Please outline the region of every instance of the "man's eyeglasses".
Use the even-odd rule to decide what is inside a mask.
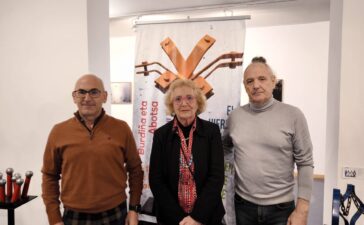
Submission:
[[[185,96],[176,96],[173,100],[174,103],[178,105],[182,104],[183,101],[186,101],[188,104],[192,104],[195,99],[195,97],[191,95],[187,95]]]
[[[100,97],[102,91],[101,91],[98,89],[94,88],[94,89],[87,90],[81,89],[73,91],[72,94],[73,96],[78,98],[82,98],[86,97],[87,94],[89,94],[89,96],[93,98],[97,98]]]

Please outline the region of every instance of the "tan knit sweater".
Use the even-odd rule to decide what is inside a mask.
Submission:
[[[127,199],[125,191],[127,184],[127,178],[129,174],[130,200],[130,204],[139,204],[143,180],[143,172],[141,166],[141,162],[131,130],[125,122],[109,116],[105,114],[90,132],[79,119],[74,117],[54,126],[49,136],[44,155],[42,173],[43,173],[42,194],[50,224],[62,221],[61,217],[59,196],[65,208],[69,208],[81,212],[87,212],[91,213],[104,211],[115,207]],[[61,181],[61,190],[59,184],[59,178]]]

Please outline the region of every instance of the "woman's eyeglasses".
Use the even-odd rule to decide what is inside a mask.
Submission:
[[[183,101],[185,101],[189,104],[193,103],[193,102],[195,99],[195,97],[191,95],[188,95],[184,96],[176,96],[173,100],[174,103],[178,105],[182,104]]]

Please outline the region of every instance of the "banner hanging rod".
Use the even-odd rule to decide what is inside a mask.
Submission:
[[[126,18],[134,17],[138,17],[150,15],[170,14],[183,13],[196,12],[200,11],[201,12],[205,11],[210,12],[216,10],[220,11],[221,10],[229,10],[242,9],[252,7],[258,7],[268,5],[278,4],[290,2],[298,0],[242,0],[238,2],[229,3],[217,4],[211,4],[196,6],[189,6],[176,8],[172,8],[155,10],[137,11],[123,13],[119,15],[110,16],[110,20],[116,20]],[[224,1],[228,2],[228,0]]]
[[[251,16],[249,15],[245,15],[243,16],[231,16],[217,17],[213,17],[193,18],[182,19],[166,20],[159,20],[141,21],[137,21],[137,19],[134,23],[134,27],[137,26],[142,25],[161,24],[177,23],[196,22],[200,22],[219,21],[238,20],[244,20],[251,19]]]

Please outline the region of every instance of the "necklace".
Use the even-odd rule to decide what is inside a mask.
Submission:
[[[188,161],[187,163],[187,159],[184,153],[182,153],[184,157],[180,157],[180,165],[181,165],[185,168],[187,168],[191,166],[193,162],[193,156],[191,153],[191,156],[189,160]]]
[[[193,162],[193,157],[192,152],[189,159],[189,161],[184,150],[187,150],[182,147],[181,152],[182,152],[183,157],[180,157],[180,164],[185,168],[187,168],[191,166]],[[179,137],[181,138],[181,142],[183,142],[182,146],[184,145],[185,146],[187,145],[186,142],[188,139],[189,141],[189,137],[185,138]],[[190,148],[190,145],[189,146]],[[190,150],[191,152],[191,149]]]
[[[189,168],[192,166],[193,162],[192,147],[193,137],[193,133],[195,129],[196,125],[196,119],[189,133],[189,136],[185,138],[181,129],[177,124],[177,120],[174,121],[174,126],[178,127],[177,128],[177,133],[179,137],[181,142],[180,157],[180,166],[184,168]],[[187,145],[187,140],[189,140]]]

